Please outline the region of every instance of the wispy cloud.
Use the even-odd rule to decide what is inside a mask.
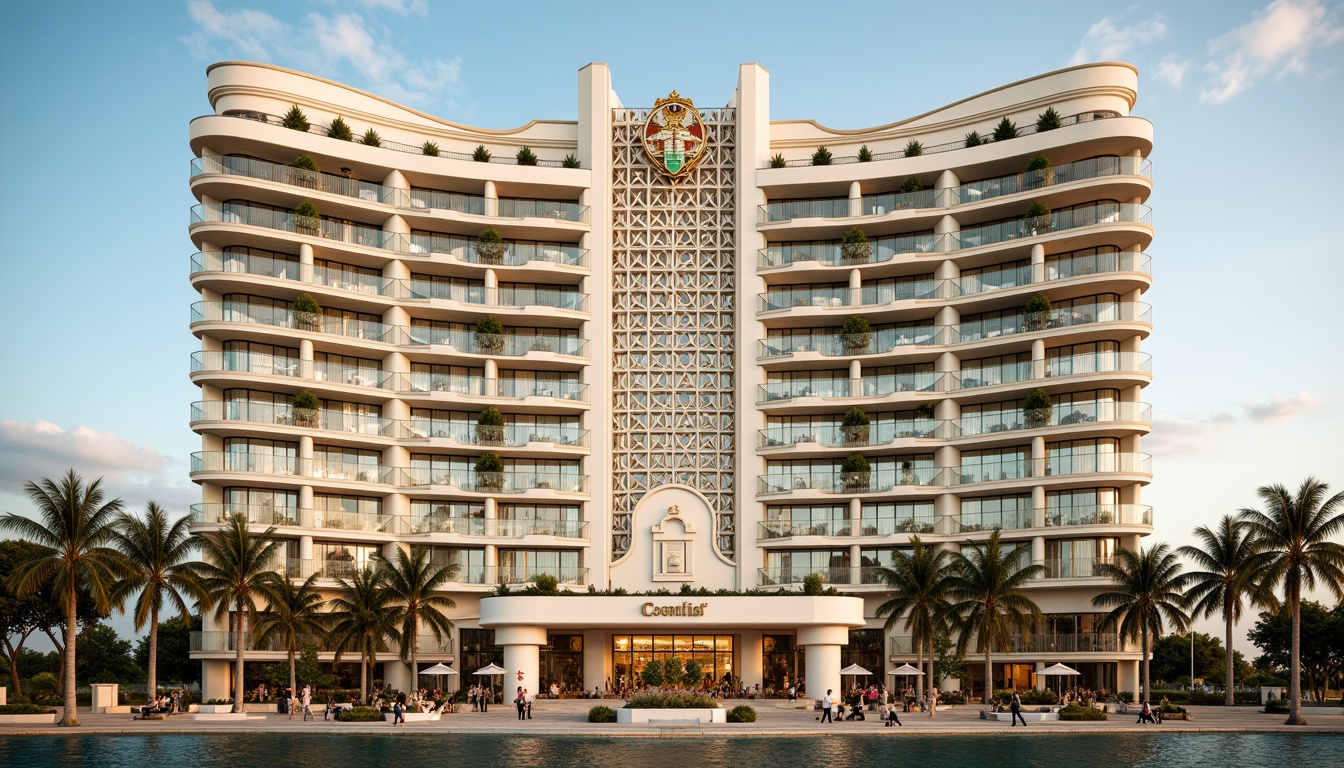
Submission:
[[[1337,12],[1328,10],[1320,0],[1276,0],[1254,14],[1252,21],[1210,42],[1209,53],[1213,60],[1202,68],[1209,74],[1209,84],[1200,91],[1200,102],[1214,104],[1223,103],[1246,91],[1262,78],[1306,72],[1311,51],[1344,41],[1344,30],[1333,17]]]
[[[195,29],[180,39],[197,58],[208,60],[239,57],[287,66],[346,82],[398,102],[425,109],[450,107],[450,96],[461,91],[461,58],[436,58],[408,59],[394,42],[394,33],[375,18],[379,11],[405,16],[428,14],[428,4],[414,0],[347,0],[329,14],[312,12],[302,19],[303,38],[311,44],[296,45],[295,25],[261,10],[220,10],[212,0],[191,0],[187,8]]]
[[[1251,421],[1261,423],[1276,423],[1288,420],[1302,415],[1324,409],[1324,402],[1309,393],[1303,392],[1291,397],[1275,397],[1268,402],[1252,404],[1245,407],[1245,415]]]
[[[26,482],[57,477],[71,467],[87,480],[104,477],[104,487],[111,497],[121,497],[134,507],[149,499],[158,501],[171,509],[182,509],[199,499],[199,491],[188,481],[186,469],[181,463],[165,457],[151,446],[135,444],[113,433],[80,426],[68,429],[46,421],[26,422],[7,420],[0,422],[0,490],[19,493]]]
[[[1290,397],[1275,396],[1269,400],[1241,405],[1237,413],[1222,411],[1199,417],[1155,417],[1151,434],[1144,438],[1142,449],[1164,459],[1175,459],[1219,453],[1221,444],[1226,442],[1230,431],[1246,424],[1275,425],[1324,409],[1326,403],[1309,393],[1303,392]]]
[[[1083,38],[1071,61],[1072,66],[1089,62],[1121,60],[1134,48],[1163,38],[1167,32],[1167,24],[1160,13],[1145,19],[1131,19],[1127,11],[1117,16],[1108,16],[1093,24]]]
[[[1182,88],[1185,76],[1191,66],[1191,62],[1182,60],[1174,55],[1167,55],[1158,65],[1155,72],[1155,77],[1159,80],[1165,82],[1173,88],[1178,90]]]

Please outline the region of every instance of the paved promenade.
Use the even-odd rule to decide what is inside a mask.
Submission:
[[[188,733],[294,733],[477,734],[530,734],[563,736],[648,737],[805,736],[895,738],[912,734],[999,734],[1044,735],[1061,733],[1182,732],[1324,732],[1344,735],[1344,714],[1308,716],[1309,726],[1284,726],[1285,715],[1262,714],[1250,707],[1191,707],[1193,721],[1167,721],[1161,725],[1136,725],[1137,715],[1112,713],[1108,722],[1034,722],[1026,727],[979,719],[980,706],[971,705],[941,708],[935,720],[918,713],[902,714],[903,727],[884,727],[872,714],[868,720],[821,725],[810,707],[788,707],[788,702],[724,702],[729,708],[740,703],[755,705],[759,719],[753,724],[664,725],[589,724],[586,719],[587,710],[597,702],[589,700],[539,701],[534,705],[533,719],[518,721],[514,707],[496,706],[488,713],[463,712],[447,715],[437,722],[415,722],[395,728],[385,723],[338,723],[319,719],[308,722],[274,714],[238,722],[198,721],[190,715],[176,715],[161,721],[133,721],[131,715],[80,714],[82,727],[70,730],[57,726],[0,725],[0,738],[17,735]],[[618,706],[620,701],[606,701],[607,706]]]

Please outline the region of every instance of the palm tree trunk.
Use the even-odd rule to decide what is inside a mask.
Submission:
[[[157,677],[156,672],[157,650],[158,612],[157,607],[151,607],[151,614],[149,638],[149,657],[147,667],[147,689],[149,697],[154,697],[157,692]]]
[[[64,655],[64,688],[65,712],[62,724],[66,726],[80,726],[76,709],[77,708],[75,666],[77,623],[77,595],[74,574],[70,574],[66,603],[66,633]],[[1294,660],[1296,658],[1296,646]]]
[[[1225,662],[1226,666],[1225,683],[1226,688],[1225,705],[1230,707],[1234,705],[1234,653],[1232,645],[1234,628],[1231,607],[1225,607],[1226,635],[1226,649]]]
[[[295,650],[292,643],[288,650],[288,657],[290,677],[290,688],[297,692],[296,669]]]
[[[1143,678],[1141,682],[1141,703],[1149,701],[1149,692],[1150,678],[1148,633],[1146,623],[1141,626],[1141,650],[1143,657]]]
[[[409,641],[410,647],[410,684],[409,689],[412,694],[418,691],[418,621],[412,619],[410,628],[411,636]]]
[[[983,703],[988,706],[992,700],[992,672],[991,645],[987,640],[985,643],[985,689]]]
[[[370,664],[368,649],[366,647],[361,656],[360,662],[361,670],[360,682],[361,700],[361,704],[367,704],[369,699],[368,692],[368,672]]]
[[[923,636],[921,635],[916,638],[917,668],[923,668]],[[917,681],[917,701],[922,702],[925,700],[925,680],[921,677],[916,675]]]
[[[237,608],[235,629],[236,635],[235,682],[233,712],[238,713],[244,712],[244,649],[246,630],[246,617],[243,603],[240,598],[237,602]]]
[[[1289,717],[1285,724],[1294,725],[1305,725],[1306,723],[1301,714],[1301,661],[1300,657],[1301,645],[1300,631],[1301,627],[1301,606],[1300,581],[1294,577],[1289,584],[1289,598],[1292,609],[1292,622],[1289,695],[1290,696]]]

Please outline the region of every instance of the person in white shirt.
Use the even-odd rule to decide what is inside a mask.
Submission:
[[[307,721],[314,718],[311,708],[312,698],[311,686],[305,685],[301,694],[301,700],[303,716],[303,720]]]
[[[822,723],[834,722],[832,718],[832,710],[834,706],[834,701],[832,697],[832,689],[827,689],[826,694],[822,697],[821,702],[822,713],[821,720]]]

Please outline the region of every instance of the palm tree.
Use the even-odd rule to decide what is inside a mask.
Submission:
[[[112,546],[116,538],[116,521],[123,504],[120,499],[106,500],[99,479],[87,484],[72,469],[57,481],[45,478],[39,483],[27,482],[23,489],[37,509],[38,521],[10,513],[0,518],[0,529],[14,532],[20,538],[38,546],[40,550],[35,558],[23,563],[9,575],[11,589],[22,595],[33,594],[50,580],[54,593],[62,602],[65,615],[64,726],[78,726],[75,672],[78,598],[81,590],[89,592],[100,611],[109,612],[115,605],[114,588],[117,581],[129,574],[131,567],[122,553]]]
[[[1184,630],[1190,625],[1190,617],[1184,612],[1189,600],[1182,590],[1188,577],[1180,573],[1182,567],[1175,553],[1164,543],[1145,549],[1141,548],[1137,553],[1121,547],[1116,553],[1116,562],[1102,562],[1097,565],[1098,574],[1112,579],[1114,591],[1100,593],[1092,598],[1093,606],[1114,608],[1100,621],[1103,628],[1117,627],[1122,638],[1129,640],[1140,638],[1143,658],[1143,677],[1140,701],[1148,701],[1150,685],[1150,634],[1153,640],[1162,636],[1164,616],[1174,629]]]
[[[877,617],[888,617],[883,630],[891,631],[902,616],[906,617],[904,627],[915,641],[918,668],[923,668],[925,641],[929,643],[930,655],[928,667],[930,681],[933,673],[932,643],[934,635],[946,631],[948,610],[946,572],[949,553],[924,544],[918,536],[913,536],[910,541],[913,548],[908,555],[899,549],[894,552],[892,567],[879,567],[875,572],[885,585],[894,592],[893,596],[877,608]],[[918,700],[923,701],[925,676],[918,679]]]
[[[353,574],[349,580],[341,579],[342,593],[328,602],[332,612],[331,635],[336,664],[347,650],[360,654],[361,702],[368,702],[368,671],[378,652],[386,649],[388,639],[401,640],[396,626],[398,616],[393,599],[386,588],[384,572],[367,565]]]
[[[284,646],[288,657],[291,689],[297,690],[296,667],[296,655],[305,636],[318,635],[325,631],[328,616],[322,612],[324,601],[314,584],[319,574],[315,572],[297,587],[291,579],[277,579],[262,591],[268,603],[266,611],[258,614],[254,624],[253,630],[258,643],[274,639]]]
[[[412,690],[418,689],[418,631],[421,623],[427,625],[436,641],[442,641],[443,635],[451,633],[453,624],[442,611],[455,609],[454,601],[436,591],[455,578],[458,568],[457,564],[434,565],[431,561],[428,547],[415,547],[410,554],[398,547],[395,560],[377,557],[377,566],[383,577],[389,598],[400,605],[400,658],[411,665]]]
[[[1271,590],[1271,583],[1259,578],[1273,555],[1262,551],[1246,526],[1230,515],[1225,515],[1213,530],[1202,525],[1193,531],[1203,546],[1183,546],[1177,551],[1203,570],[1186,573],[1189,585],[1186,594],[1192,606],[1192,614],[1208,617],[1221,612],[1225,622],[1226,664],[1225,705],[1234,705],[1234,669],[1233,628],[1242,616],[1243,604],[1248,597],[1254,605],[1272,608],[1276,602]]]
[[[1036,623],[1042,616],[1038,606],[1021,591],[1026,583],[1044,574],[1046,569],[1040,564],[1029,564],[1029,546],[1022,543],[1005,550],[998,530],[994,530],[983,546],[968,542],[961,551],[952,554],[946,588],[950,597],[955,600],[950,609],[959,634],[957,646],[959,654],[965,653],[972,635],[977,639],[977,650],[983,651],[985,662],[985,682],[984,703],[988,706],[992,697],[992,654],[995,649],[1007,647],[1013,631]]]
[[[272,538],[274,526],[259,534],[251,532],[245,515],[234,515],[224,530],[202,534],[201,549],[205,560],[198,566],[208,603],[214,605],[216,621],[230,616],[230,625],[235,634],[234,712],[243,712],[244,676],[244,662],[249,620],[256,611],[256,597],[267,593],[281,577],[276,571],[277,557],[283,543]]]
[[[119,530],[114,542],[133,567],[132,572],[117,584],[114,591],[115,602],[122,603],[132,594],[139,591],[134,610],[134,621],[137,632],[149,625],[148,695],[153,698],[157,691],[157,666],[158,628],[161,611],[167,601],[181,616],[190,617],[192,612],[187,599],[200,603],[209,601],[199,582],[199,562],[192,557],[200,542],[189,533],[189,518],[183,517],[171,523],[166,509],[151,501],[147,506],[144,518],[124,513],[118,518],[117,526]]]
[[[1290,713],[1286,724],[1305,725],[1300,709],[1300,692],[1301,600],[1303,587],[1314,590],[1319,585],[1329,589],[1338,600],[1344,597],[1344,546],[1330,539],[1344,529],[1344,493],[1338,493],[1327,499],[1328,485],[1309,477],[1303,481],[1295,496],[1281,485],[1263,486],[1257,490],[1266,511],[1247,508],[1240,511],[1239,519],[1247,525],[1251,534],[1271,557],[1264,573],[1264,580],[1270,584],[1281,583],[1292,612],[1292,635],[1290,669]]]

